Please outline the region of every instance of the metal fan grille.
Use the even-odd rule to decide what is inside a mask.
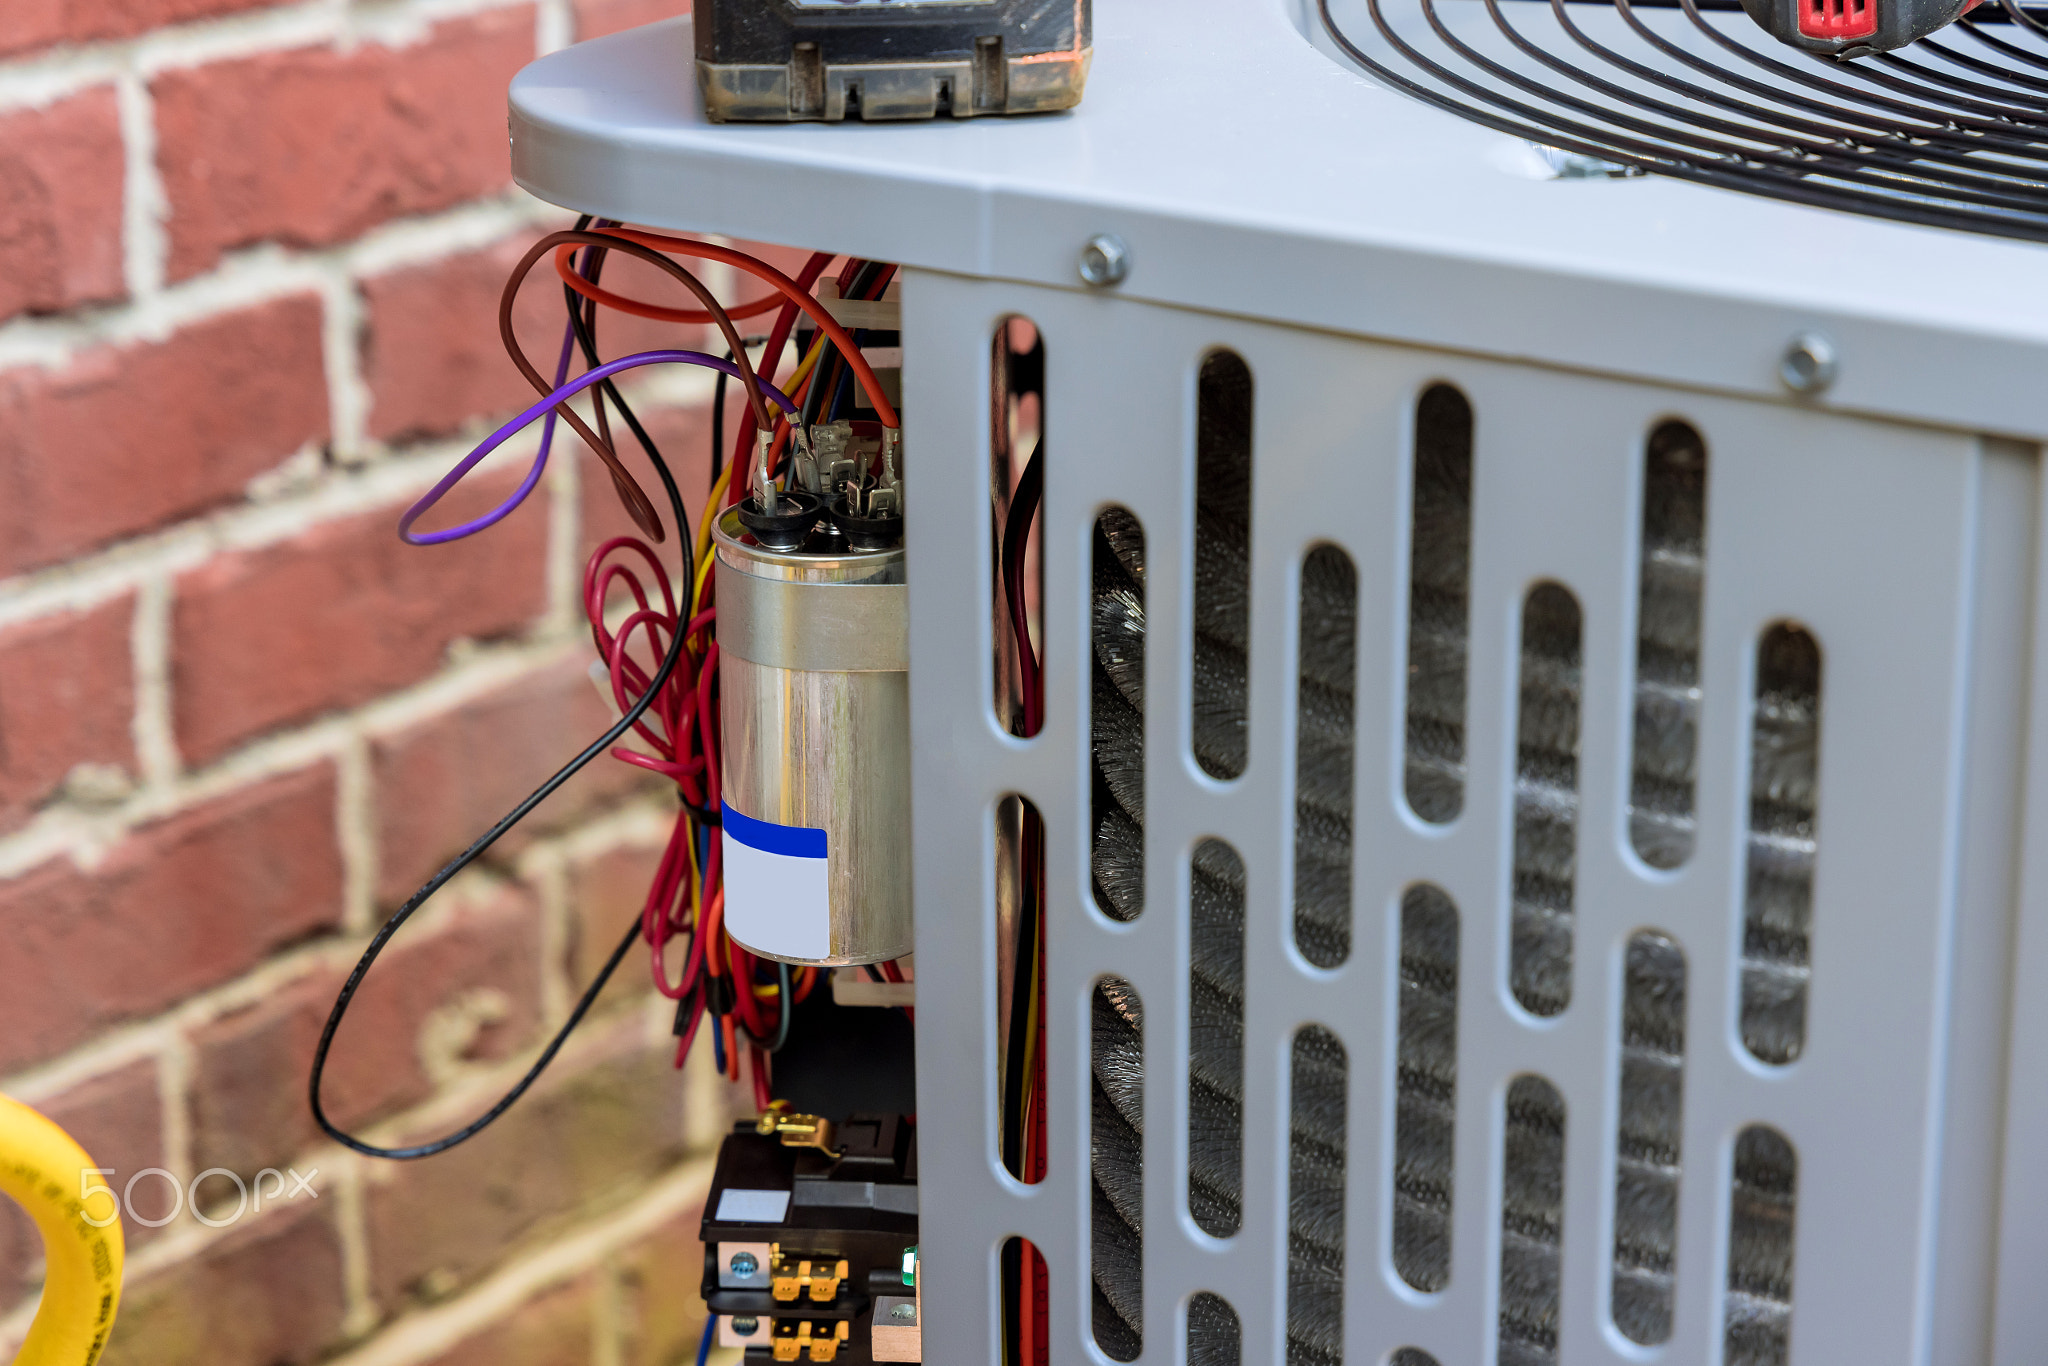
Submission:
[[[2048,24],[2010,0],[1986,16],[1974,15],[1894,53],[1848,60],[1819,57],[1781,45],[1740,11],[1708,10],[1696,0],[1677,0],[1678,8],[1635,3],[1505,3],[1501,0],[1316,0],[1323,24],[1337,46],[1374,76],[1424,101],[1500,131],[1602,163],[1614,174],[1657,173],[1796,202],[1922,224],[2032,240],[2048,240]],[[1825,270],[1826,243],[1787,242]]]

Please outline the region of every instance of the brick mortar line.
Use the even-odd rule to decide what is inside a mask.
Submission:
[[[665,797],[654,797],[617,807],[557,837],[541,842],[522,852],[512,865],[518,878],[535,889],[541,903],[543,934],[542,1018],[549,1028],[558,1028],[587,984],[576,979],[567,951],[576,930],[574,902],[568,881],[573,867],[616,850],[657,850],[666,845],[673,813]]]
[[[471,433],[424,442],[360,465],[309,468],[303,452],[254,480],[264,498],[223,508],[0,581],[0,630],[64,612],[80,612],[197,567],[222,551],[250,551],[288,542],[317,526],[366,512],[389,510],[395,527],[398,505],[418,497],[476,445]],[[547,556],[547,630],[582,634],[582,551],[579,526],[572,535],[560,511],[550,515]],[[589,458],[572,436],[551,463],[549,495],[561,503],[569,493],[582,503],[578,463]],[[530,428],[504,442],[491,464],[508,470],[530,462],[539,449],[539,428]],[[650,401],[646,391],[630,388],[626,395],[644,412],[689,412],[697,401]]]
[[[343,468],[324,468],[311,483],[269,500],[236,504],[0,582],[0,628],[55,612],[87,608],[136,588],[148,579],[189,570],[222,551],[261,549],[285,542],[319,525],[368,512],[391,511],[394,536],[399,507],[427,489],[475,445],[473,437],[460,435],[420,443],[376,462]],[[509,469],[531,460],[539,442],[536,430],[510,438],[490,464]]]
[[[701,1200],[709,1185],[713,1160],[699,1156],[645,1186],[639,1198],[617,1210],[599,1216],[526,1257],[498,1270],[459,1298],[400,1318],[371,1342],[334,1360],[331,1366],[415,1366],[456,1345],[479,1330],[492,1326],[539,1292],[602,1266],[604,1262]]]
[[[376,888],[379,866],[374,780],[367,738],[360,731],[348,735],[337,756],[337,784],[336,803],[337,839],[343,866],[343,933],[368,934],[377,924]]]
[[[583,643],[575,637],[551,636],[520,642],[479,647],[424,681],[383,695],[354,710],[324,717],[292,730],[260,738],[205,769],[183,773],[167,784],[144,786],[120,804],[108,808],[54,807],[0,840],[0,879],[15,876],[50,858],[69,853],[88,871],[113,843],[139,825],[165,817],[262,780],[290,773],[324,760],[337,761],[355,736],[376,738],[449,711],[492,690],[578,655]]]
[[[183,573],[221,551],[259,549],[286,541],[319,524],[375,510],[395,508],[424,491],[473,448],[483,431],[419,442],[360,463],[307,470],[305,452],[297,453],[253,482],[266,497],[218,509],[0,582],[0,628],[52,614],[86,609],[138,588],[152,578]],[[551,520],[548,551],[549,621],[556,629],[580,630],[581,545],[562,539],[563,523]],[[709,399],[710,381],[693,375],[688,384],[656,390],[621,386],[629,400],[649,411],[686,411]],[[586,456],[573,434],[558,434],[550,496],[581,489],[574,466]],[[539,424],[508,439],[491,458],[491,467],[509,469],[529,463],[538,449]]]
[[[169,683],[172,585],[168,573],[150,574],[136,584],[136,607],[131,633],[131,651],[134,674],[135,711],[131,725],[141,784],[145,789],[170,789],[182,768],[175,742]]]
[[[539,3],[541,0],[401,0],[397,3],[368,3],[364,0],[352,0],[343,40],[349,47],[372,43],[388,46],[405,46],[417,41],[433,25],[447,20]]]
[[[190,1037],[183,1031],[173,1030],[158,1056],[158,1077],[163,1126],[163,1164],[183,1186],[190,1182],[195,1170],[193,1163],[192,1084],[196,1055]]]
[[[636,1199],[568,1212],[581,1226],[541,1244],[530,1256],[499,1269],[455,1301],[398,1318],[366,1347],[372,1353],[412,1322],[437,1316],[487,1293],[491,1286],[537,1263],[548,1267],[569,1259],[575,1262],[568,1274],[577,1274],[660,1224],[675,1211],[688,1208],[700,1190],[708,1186],[712,1160],[700,1154],[646,1183]],[[130,1285],[196,1259],[232,1237],[242,1221],[214,1227],[182,1214],[145,1246],[130,1253],[123,1276]],[[353,1185],[358,1213],[362,1211],[368,1163],[332,1144],[309,1150],[293,1159],[323,1174],[341,1173],[320,1198],[333,1198],[338,1190]],[[381,1130],[417,1121],[421,1113],[457,1094],[469,1101],[515,1072],[509,1064],[471,1086],[451,1088],[408,1114],[383,1123]],[[571,1070],[598,1057],[615,1039],[594,1033],[564,1049],[556,1064]],[[37,1306],[34,1296],[0,1320],[0,1346],[18,1342]],[[369,1301],[367,1228],[358,1227],[364,1237],[361,1245],[364,1303],[373,1326],[377,1311]],[[489,1323],[502,1309],[493,1308],[477,1319],[456,1315],[464,1333]],[[527,1289],[542,1288],[562,1277],[545,1271],[541,1282],[518,1282]],[[359,1350],[344,1358],[349,1364],[382,1359]],[[351,1276],[347,1238],[344,1233],[344,1282]],[[349,1215],[334,1221],[339,1235]]]
[[[538,1024],[526,1047],[505,1058],[465,1064],[438,1083],[430,1094],[408,1109],[360,1127],[355,1136],[382,1147],[417,1138],[422,1128],[445,1134],[472,1122],[524,1075],[560,1026],[560,1021]],[[671,1054],[673,1005],[651,995],[639,1008],[641,1017],[636,1031],[630,1005],[615,1006],[584,1018],[537,1082],[538,1087],[637,1051]],[[682,1088],[686,1112],[685,1133],[678,1135],[685,1153],[714,1152],[736,1113],[727,1099],[742,1089],[728,1086],[718,1071],[705,1035],[673,1081]],[[369,1158],[324,1139],[290,1157],[290,1165],[327,1170],[330,1164],[354,1167],[366,1189],[390,1179],[395,1165],[385,1160]],[[586,1207],[616,1208],[616,1186],[598,1192]],[[701,1126],[690,1121],[688,1106],[704,1106],[707,1115]],[[530,1103],[532,1092],[518,1103]]]
[[[279,988],[323,968],[340,971],[354,964],[369,936],[332,936],[289,948],[260,963],[238,977],[201,992],[148,1019],[117,1024],[74,1049],[0,1081],[0,1088],[29,1104],[52,1097],[145,1058],[161,1061],[189,1033],[268,997]],[[474,878],[458,879],[418,915],[415,929],[427,933],[490,894],[498,884],[489,872],[479,871]]]
[[[0,59],[0,109],[45,104],[128,71],[145,79],[167,70],[322,45],[345,51],[367,44],[401,47],[417,42],[437,22],[531,4],[537,0],[420,0],[384,5],[351,4],[349,0],[307,0],[303,3],[164,25],[130,37],[77,44],[61,43]]]
[[[525,1048],[506,1058],[468,1064],[412,1108],[358,1127],[355,1136],[380,1147],[416,1139],[422,1129],[441,1135],[471,1123],[530,1070],[554,1029],[540,1028]],[[645,1047],[645,1031],[628,1028],[634,1023],[621,1011],[590,1015],[572,1032],[536,1085],[543,1087],[551,1079],[578,1073],[590,1064]],[[331,1151],[345,1151],[332,1144],[316,1147],[299,1156],[310,1162]],[[381,1163],[367,1173],[374,1184],[387,1168]],[[518,1103],[527,1103],[533,1092]]]
[[[548,475],[550,522],[546,558],[547,623],[550,629],[581,634],[589,629],[582,602],[584,565],[583,534],[584,499],[591,493],[582,486],[580,461],[573,459],[551,459]],[[557,439],[568,438],[570,449],[581,451],[581,442],[570,432],[558,428]],[[609,494],[609,479],[600,481]]]
[[[684,1091],[684,1153],[699,1155],[668,1175],[643,1183],[639,1195],[626,1200],[618,1187],[567,1213],[583,1219],[585,1230],[626,1224],[641,1232],[663,1221],[667,1212],[644,1216],[644,1206],[686,1172],[709,1172],[717,1142],[729,1128],[734,1110],[727,1087],[715,1070],[706,1038],[700,1038],[678,1080]],[[336,1200],[336,1235],[342,1244],[346,1335],[356,1338],[376,1327],[378,1314],[371,1291],[366,1188],[384,1169],[334,1143],[323,1142],[292,1156],[290,1166],[331,1175],[327,1196]],[[525,1072],[540,1045],[538,1040],[516,1056],[471,1068],[408,1111],[373,1124],[364,1137],[383,1142],[428,1123],[443,1129],[465,1120]],[[623,1009],[593,1018],[568,1043],[554,1062],[564,1076],[638,1047],[655,1046],[667,1039],[667,1006],[657,998],[647,1001],[638,1041]],[[198,1258],[239,1225],[210,1227],[185,1213],[130,1258],[127,1277],[133,1282]],[[189,1100],[190,1045],[179,1037],[165,1051],[184,1050],[182,1062],[159,1066],[159,1090],[166,1106],[166,1166],[184,1185],[192,1168],[188,1113],[183,1135],[170,1134],[174,1102],[182,1108]],[[19,1340],[36,1305],[33,1297],[0,1320],[0,1347]],[[401,1317],[366,1347],[373,1350],[420,1315]],[[512,1269],[547,1255],[543,1252],[504,1268],[467,1294],[472,1295]],[[8,1091],[33,1103],[47,1088],[9,1086]],[[593,1266],[608,1260],[636,1231],[591,1260]],[[565,1239],[554,1235],[544,1246],[559,1247]],[[183,1074],[166,1076],[181,1065]]]
[[[568,0],[536,0],[536,55],[546,55],[568,46],[575,41],[574,13]]]
[[[625,1366],[624,1350],[627,1319],[622,1272],[616,1253],[609,1253],[601,1261],[591,1303],[591,1339],[589,1347],[590,1366]]]
[[[347,242],[316,248],[294,248],[270,241],[227,251],[213,269],[132,299],[50,315],[21,314],[0,324],[0,369],[24,366],[59,367],[80,349],[94,344],[162,340],[178,329],[225,313],[299,293],[318,293],[407,265],[424,264],[493,243],[519,230],[560,219],[563,211],[514,186],[428,214],[407,215],[381,223]]]
[[[375,1330],[380,1317],[372,1288],[367,1201],[364,1185],[363,1160],[358,1154],[332,1148],[327,1160],[335,1178],[331,1191],[336,1203],[334,1225],[342,1251],[344,1316],[341,1330],[348,1339],[359,1339]]]
[[[566,1018],[578,992],[568,951],[573,940],[574,909],[570,895],[568,860],[557,857],[544,859],[522,858],[518,865],[523,880],[533,889],[539,902],[541,949],[539,992],[539,1020],[542,1030],[557,1029]]]
[[[191,1033],[270,996],[281,987],[322,969],[341,970],[353,966],[383,916],[370,926],[298,945],[268,958],[240,976],[191,996],[151,1018],[116,1025],[68,1052],[0,1080],[0,1090],[35,1104],[144,1059],[162,1060]],[[539,839],[514,865],[514,878],[494,867],[467,869],[409,920],[406,934],[434,934],[518,880],[524,882],[528,868],[558,860],[565,866],[617,850],[653,848],[665,806],[661,798],[648,798],[616,808],[572,829]]]
[[[231,55],[250,55],[332,39],[340,30],[348,0],[310,0],[306,3],[167,26],[122,39],[81,44],[61,44],[0,59],[0,109],[46,104],[129,71],[142,77],[153,73],[165,54],[218,51]]]
[[[460,440],[410,452],[406,458],[327,478],[305,494],[279,504],[237,508],[140,543],[119,547],[91,560],[60,566],[24,583],[0,586],[0,627],[106,602],[130,590],[138,595],[130,638],[137,706],[130,722],[143,782],[134,794],[111,809],[61,806],[45,811],[24,828],[0,839],[0,878],[61,852],[89,851],[136,824],[235,785],[325,758],[340,758],[352,727],[378,732],[434,710],[451,689],[458,701],[516,675],[578,653],[583,634],[569,618],[580,580],[580,522],[556,514],[550,529],[549,576],[554,603],[546,619],[516,643],[479,646],[450,660],[439,674],[348,712],[254,742],[199,774],[185,774],[173,734],[169,672],[173,577],[223,550],[259,548],[289,540],[316,525],[390,505],[427,484],[466,443]]]
[[[130,294],[139,299],[152,298],[162,290],[169,249],[164,223],[168,213],[167,194],[156,162],[157,144],[153,100],[146,82],[136,73],[123,71],[115,83],[124,162],[122,220],[124,281]]]
[[[335,463],[343,465],[362,464],[371,453],[367,449],[370,414],[375,400],[363,371],[363,348],[369,322],[359,278],[346,272],[329,271],[320,291],[322,306],[322,361],[327,390],[328,422],[328,448]]]

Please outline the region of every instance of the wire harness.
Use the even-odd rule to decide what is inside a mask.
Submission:
[[[850,386],[858,384],[881,425],[882,474],[893,480],[900,421],[859,343],[810,292],[833,258],[817,252],[794,279],[742,251],[620,227],[585,216],[574,228],[540,238],[513,269],[500,299],[499,328],[509,356],[541,398],[487,436],[399,518],[399,535],[411,545],[434,547],[480,533],[511,515],[537,486],[551,453],[557,421],[567,423],[604,464],[623,506],[646,537],[616,536],[598,547],[586,565],[582,603],[619,719],[414,892],[374,935],[341,989],[316,1046],[308,1088],[313,1117],[332,1139],[366,1155],[408,1161],[448,1150],[486,1128],[518,1101],[552,1062],[637,942],[647,944],[653,984],[675,1004],[676,1066],[681,1066],[708,1015],[715,1063],[735,1083],[746,1052],[756,1106],[770,1103],[770,1057],[787,1042],[793,1008],[817,986],[818,969],[758,960],[724,933],[719,839],[718,660],[710,539],[716,516],[747,494],[772,499],[795,475],[790,453],[809,454],[808,425],[849,407]],[[377,1145],[340,1128],[324,1108],[321,1085],[336,1034],[367,974],[398,931],[430,899],[580,770],[605,753],[673,783],[679,811],[642,908],[566,1018],[519,1080],[475,1120],[437,1139],[403,1146]],[[613,380],[642,366],[695,365],[718,373],[712,443],[712,484],[702,517],[693,523],[674,474]],[[478,464],[536,421],[543,424],[537,453],[512,496],[485,514],[445,528],[421,530],[418,525]],[[513,301],[533,265],[552,252],[568,316],[552,383],[526,357],[513,331]],[[685,348],[653,350],[603,361],[595,337],[600,306],[679,325],[713,324],[727,345],[724,357]],[[702,308],[670,308],[615,295],[599,285],[606,259],[614,251],[647,262],[690,292]],[[630,429],[659,482],[678,533],[679,572],[673,576],[653,546],[666,542],[663,520],[612,442],[610,411]],[[772,288],[766,297],[727,310],[677,255],[737,266]],[[879,298],[896,271],[888,264],[852,261],[840,275],[841,298]],[[738,379],[747,417],[728,461],[722,459],[726,380]],[[801,320],[814,335],[782,388],[769,381]],[[734,321],[773,310],[778,314],[757,361]],[[594,426],[568,404],[585,393],[593,400]],[[751,448],[762,452],[746,477],[732,478]],[[571,362],[581,355],[583,372],[570,379]],[[893,981],[902,977],[891,963],[881,969]]]

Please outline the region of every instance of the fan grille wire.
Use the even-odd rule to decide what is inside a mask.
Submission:
[[[1376,78],[1432,105],[1517,138],[1614,165],[1619,173],[1654,173],[1815,206],[1924,225],[2048,242],[2048,25],[2012,0],[1988,17],[1974,14],[1897,52],[1849,60],[1822,57],[1779,44],[1741,11],[1677,0],[1677,8],[1635,0],[1334,0],[1337,10],[1371,21],[1348,32],[1327,0],[1316,0],[1322,23],[1337,47]],[[1787,243],[1823,264],[1825,243]]]

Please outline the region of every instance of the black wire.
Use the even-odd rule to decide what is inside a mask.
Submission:
[[[601,364],[596,347],[594,329],[597,304],[565,283],[563,289],[571,325],[588,367],[594,369]],[[654,443],[611,379],[607,378],[597,385],[596,401],[600,406],[608,397],[651,460],[659,465],[662,459]],[[694,538],[690,533],[695,523],[684,519],[679,528],[685,571],[683,585],[695,583]],[[585,254],[585,275],[593,285],[597,284],[609,254],[605,248],[588,247]],[[594,219],[590,214],[578,219],[577,231],[585,230]],[[679,500],[675,511],[679,519],[687,514]],[[607,219],[600,226],[613,226]],[[719,376],[721,384],[725,377],[721,370]]]
[[[850,365],[842,365],[839,370],[832,397],[824,419],[828,422],[837,421],[842,411],[851,417],[854,373]],[[867,344],[868,335],[865,329],[855,329],[851,333],[857,350]]]
[[[778,1024],[773,1042],[766,1047],[769,1054],[778,1053],[785,1045],[788,1039],[794,1004],[791,993],[792,989],[790,964],[786,962],[777,962],[780,1011]]]
[[[588,367],[595,370],[601,363],[592,328],[597,305],[565,284],[571,324]],[[659,462],[661,457],[637,422],[629,407],[608,379],[600,384],[638,437],[651,459]],[[678,802],[700,826],[718,827],[723,823],[720,812],[690,802],[678,786]],[[681,524],[686,574],[685,585],[695,582],[694,538],[690,533],[691,522]],[[594,284],[598,282],[607,253],[601,248],[591,248],[592,255],[586,262],[587,277]],[[678,516],[685,515],[679,502]],[[719,376],[721,383],[726,377],[721,370]]]
[[[752,1046],[770,1054],[778,1053],[787,1042],[792,1010],[790,994],[791,988],[789,963],[777,962],[780,1012],[777,1027],[772,1039],[764,1039],[754,1033],[737,1012],[732,1013],[736,1030]],[[750,983],[746,989],[752,990]]]
[[[715,486],[723,468],[724,434],[724,416],[728,375],[721,370],[716,372],[715,388],[711,424],[711,455],[709,469],[709,483]],[[728,350],[727,359],[733,360],[732,353]]]
[[[712,413],[711,442],[711,457],[709,471],[709,483],[715,485],[724,468],[725,408],[728,374],[722,370],[716,372],[714,401]],[[758,334],[741,338],[750,347],[765,344],[766,336]],[[729,347],[724,358],[729,362],[737,359]],[[800,344],[799,355],[803,352]]]
[[[825,409],[825,400],[838,390],[840,369],[850,369],[850,363],[834,342],[821,357],[803,406],[801,419],[807,428],[817,423]],[[846,282],[841,291],[841,299],[850,300],[862,298],[881,270],[885,269],[885,262],[861,261],[853,264],[852,273],[841,277]]]
[[[678,630],[647,688],[613,726],[539,786],[458,856],[420,887],[377,932],[342,987],[317,1043],[308,1089],[311,1112],[324,1133],[346,1147],[369,1156],[405,1161],[433,1155],[457,1146],[493,1123],[533,1085],[580,1023],[642,931],[637,913],[632,925],[558,1031],[522,1078],[478,1119],[448,1135],[426,1143],[396,1148],[378,1147],[341,1130],[326,1114],[321,1098],[321,1083],[333,1039],[366,975],[394,935],[421,906],[575,774],[624,736],[663,690],[681,658],[684,635]],[[643,437],[645,449],[670,501],[679,527],[686,531],[690,525],[680,490],[668,465]],[[580,337],[588,335],[577,309],[571,313]]]

